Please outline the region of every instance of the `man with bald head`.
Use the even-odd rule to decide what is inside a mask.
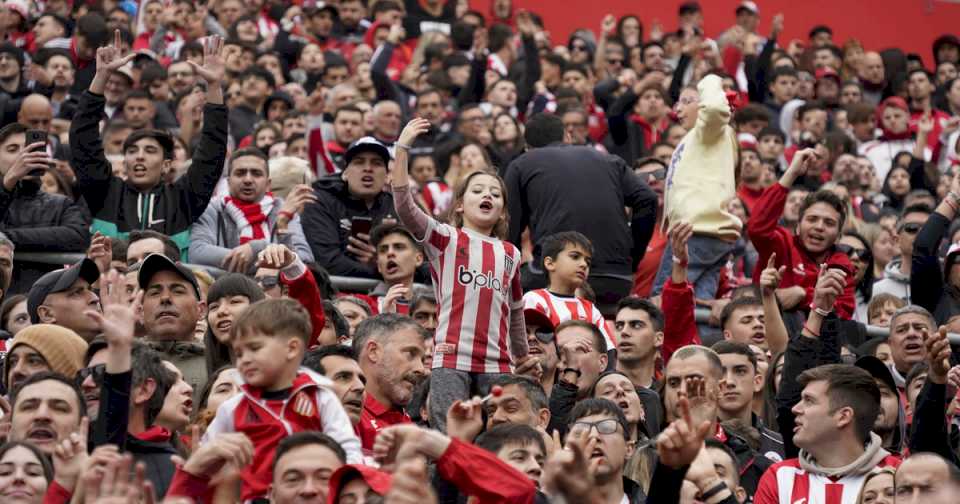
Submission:
[[[18,122],[33,130],[41,130],[49,133],[51,124],[53,117],[53,108],[49,99],[43,95],[37,94],[31,94],[24,99],[17,117]]]
[[[930,496],[935,494],[941,489],[954,485],[960,484],[960,469],[939,455],[928,452],[919,452],[911,455],[902,462],[896,472],[895,477],[896,499],[894,504],[918,504],[922,502],[927,503]]]
[[[858,75],[863,86],[863,94],[864,100],[875,106],[881,101],[884,87],[886,81],[884,63],[879,53],[875,52],[866,52],[863,57],[860,67],[858,71]]]

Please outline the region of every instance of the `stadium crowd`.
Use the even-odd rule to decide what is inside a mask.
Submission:
[[[806,40],[781,38],[787,20],[745,0],[735,6],[735,24],[720,33],[703,33],[704,11],[697,2],[681,3],[673,21],[613,13],[561,40],[517,0],[246,0],[4,0],[0,6],[0,229],[0,502],[29,504],[218,503],[924,504],[956,503],[960,490],[960,357],[960,229],[960,37],[944,33],[924,55],[836,39],[829,24],[810,26]],[[76,263],[49,265],[50,253],[76,254]],[[772,29],[757,32],[764,15]]]

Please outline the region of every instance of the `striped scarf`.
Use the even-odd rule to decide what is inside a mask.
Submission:
[[[224,197],[224,209],[237,224],[239,229],[239,241],[241,245],[253,240],[259,240],[269,238],[270,232],[268,217],[272,211],[275,201],[271,193],[266,193],[259,202],[251,203],[246,203],[230,196]]]

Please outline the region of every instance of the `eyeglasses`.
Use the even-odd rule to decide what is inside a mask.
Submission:
[[[852,247],[854,246],[843,244],[837,244],[836,247],[838,251],[846,255],[852,259],[862,259],[868,256],[869,250],[864,248]]]
[[[277,276],[263,276],[257,278],[257,281],[261,286],[264,290],[275,288],[278,284],[279,280]]]
[[[620,424],[616,419],[606,419],[596,422],[585,422],[579,421],[574,423],[569,431],[576,435],[588,434],[594,428],[596,428],[597,432],[602,435],[608,435],[616,433]]]
[[[78,370],[75,376],[75,382],[79,387],[85,381],[88,376],[92,376],[94,383],[98,386],[102,385],[105,372],[105,364],[99,364],[94,366],[85,368]]]
[[[535,330],[534,334],[537,340],[544,344],[548,344],[553,342],[555,338],[555,334],[553,331],[541,330]]]
[[[900,226],[900,231],[903,231],[909,234],[917,234],[922,227],[922,224],[918,223],[905,223]]]

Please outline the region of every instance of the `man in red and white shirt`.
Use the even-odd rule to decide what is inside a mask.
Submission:
[[[873,377],[865,370],[847,364],[828,364],[809,369],[800,374],[798,381],[803,388],[799,402],[792,409],[796,426],[793,433],[793,442],[800,450],[798,458],[789,459],[771,466],[762,477],[754,499],[754,504],[795,504],[799,503],[846,504],[855,502],[867,474],[876,467],[899,466],[900,459],[883,449],[880,437],[870,431],[880,411],[880,391]]]
[[[356,428],[365,454],[370,454],[378,432],[392,425],[412,422],[404,409],[412,398],[415,387],[424,377],[423,359],[425,352],[423,329],[411,318],[395,314],[382,314],[363,321],[356,329],[353,338],[353,347],[363,374],[367,377],[366,390],[360,421]]]

